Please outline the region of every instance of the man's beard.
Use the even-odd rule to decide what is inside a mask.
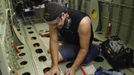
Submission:
[[[57,27],[59,29],[65,28],[63,27],[66,26],[68,23],[68,19],[67,17],[64,21],[64,25],[58,24]]]

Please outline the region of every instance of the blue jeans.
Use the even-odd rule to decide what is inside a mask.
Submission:
[[[59,46],[59,51],[61,54],[63,58],[63,61],[66,61],[70,60],[74,61],[77,56],[78,53],[80,48],[79,46],[65,43]],[[87,64],[93,60],[94,58],[100,54],[99,46],[92,44],[91,47],[90,47],[88,52],[82,64]]]

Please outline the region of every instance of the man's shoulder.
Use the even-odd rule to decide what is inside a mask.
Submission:
[[[71,14],[84,14],[89,15],[87,14],[86,13],[79,10],[70,9],[67,11]]]
[[[69,13],[70,18],[72,18],[76,20],[82,20],[82,18],[84,18],[86,16],[90,17],[89,16],[89,15],[85,13],[78,10],[71,10]]]

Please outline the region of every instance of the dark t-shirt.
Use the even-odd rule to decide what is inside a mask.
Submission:
[[[70,17],[67,22],[66,21],[63,28],[59,30],[60,35],[63,37],[63,41],[67,43],[73,44],[80,45],[79,37],[78,32],[78,28],[81,20],[86,16],[89,16],[87,14],[79,11],[73,10],[75,11],[69,11],[69,17]],[[92,43],[93,37],[93,31],[91,26],[91,39],[89,36],[90,40],[90,45]]]

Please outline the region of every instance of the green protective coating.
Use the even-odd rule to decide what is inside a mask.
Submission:
[[[38,34],[42,31],[49,31],[48,26],[43,17],[44,12],[44,8],[39,5],[40,6],[34,7],[32,11],[35,11],[33,16],[24,16],[28,14],[28,13],[19,15],[15,10],[17,3],[17,1],[19,1],[18,3],[22,3],[20,2],[25,0],[1,0],[0,1],[0,75],[29,75],[44,75],[44,71],[45,72],[49,69],[50,69],[52,61],[51,62],[51,57],[47,50],[49,49],[49,37],[42,37]],[[134,10],[134,5],[133,7],[134,1],[132,0],[54,0],[57,2],[64,4],[68,3],[69,4],[69,8],[72,9],[78,10],[88,13],[91,18],[95,35],[95,38],[100,41],[98,42],[93,42],[98,44],[102,41],[106,39],[105,36],[106,36],[107,28],[109,21],[112,23],[112,30],[111,35],[117,35],[130,47],[134,49],[134,34],[133,36],[134,30],[134,20],[133,22],[134,16],[133,14]],[[102,67],[106,69],[110,69],[111,67],[104,59],[104,62],[98,63],[94,61],[90,63],[92,64],[97,68],[101,65]],[[66,66],[69,62],[65,62],[60,64],[60,67],[61,75],[64,75],[65,70],[67,69]],[[125,70],[120,70],[128,75],[133,75],[133,73],[129,71],[127,70],[129,69],[123,69]],[[76,75],[83,75],[83,74],[80,67],[76,73]],[[88,64],[87,64],[83,66],[88,66]],[[27,6],[29,5],[25,5],[23,6]],[[30,0],[26,0],[29,1],[30,3]]]

